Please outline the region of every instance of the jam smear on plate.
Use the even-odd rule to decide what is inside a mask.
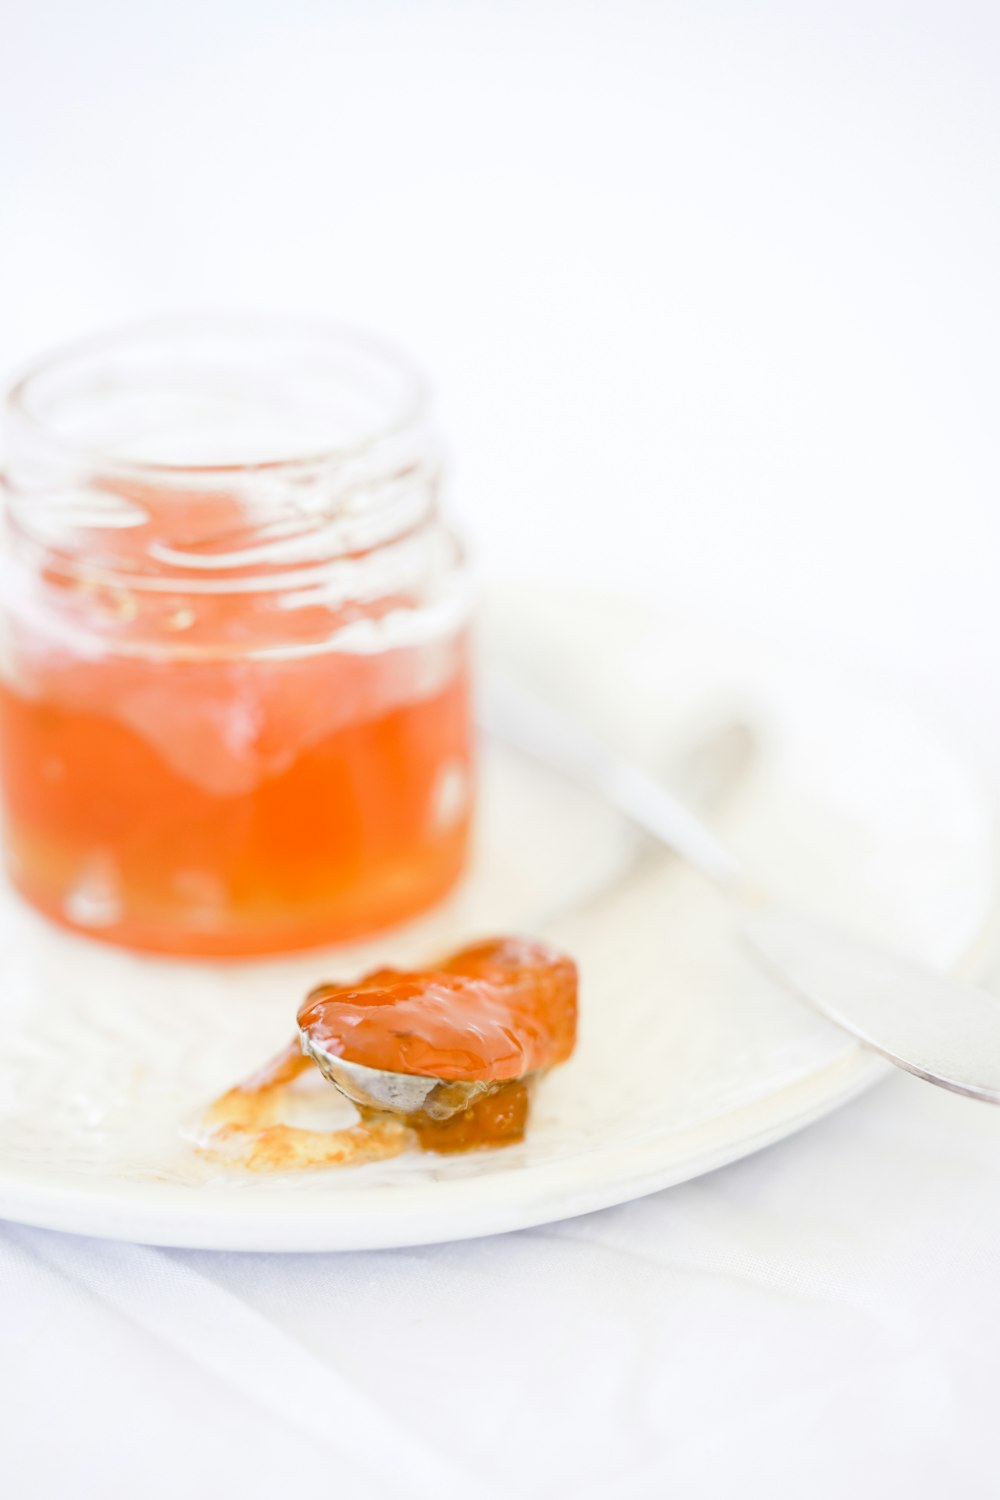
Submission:
[[[540,1073],[570,1057],[576,1038],[577,971],[572,959],[541,943],[521,937],[505,937],[474,944],[423,971],[375,970],[353,986],[321,985],[312,990],[298,1013],[301,1043],[370,1072],[361,1076],[378,1082],[382,1075],[408,1075],[454,1089],[468,1084],[467,1102],[442,1119],[430,1109],[409,1112],[359,1106],[360,1123],[339,1131],[308,1131],[282,1123],[280,1116],[291,1084],[313,1064],[296,1042],[264,1069],[217,1100],[208,1114],[206,1149],[257,1171],[354,1164],[395,1155],[412,1147],[443,1154],[509,1144],[524,1138],[533,1083]]]

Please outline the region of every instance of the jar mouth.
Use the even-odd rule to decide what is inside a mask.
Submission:
[[[188,583],[198,588],[234,591],[266,578],[277,588],[294,569],[320,567],[383,549],[428,525],[436,506],[441,457],[428,423],[425,381],[392,348],[358,329],[306,317],[201,313],[137,324],[65,346],[26,372],[8,394],[4,517],[12,545],[72,574],[130,581],[130,587],[156,590]]]
[[[399,441],[426,419],[427,391],[424,379],[390,344],[351,326],[314,318],[261,314],[188,314],[127,325],[58,347],[29,367],[7,391],[7,418],[34,450],[103,472],[169,482],[189,476],[207,480],[333,467]]]

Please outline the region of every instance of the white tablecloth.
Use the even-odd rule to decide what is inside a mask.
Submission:
[[[181,1252],[110,1244],[6,1225],[0,1231],[4,1324],[0,1402],[7,1418],[0,1460],[2,1492],[20,1500],[106,1500],[187,1496],[364,1495],[367,1500],[448,1493],[541,1496],[815,1497],[989,1493],[995,1477],[995,1405],[1000,1369],[995,1331],[1000,1317],[1000,1113],[899,1075],[797,1137],[705,1178],[622,1207],[549,1227],[463,1244],[370,1254],[278,1256]]]

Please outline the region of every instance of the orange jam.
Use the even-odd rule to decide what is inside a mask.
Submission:
[[[541,943],[516,936],[476,943],[426,970],[406,973],[390,969],[376,970],[353,986],[320,985],[310,993],[298,1013],[299,1037],[266,1066],[216,1100],[206,1113],[203,1150],[255,1171],[282,1171],[362,1164],[391,1158],[415,1146],[428,1152],[449,1153],[510,1145],[523,1138],[529,1114],[531,1088],[538,1074],[570,1057],[576,1040],[578,978],[574,961]],[[378,1095],[367,1094],[356,1124],[336,1130],[307,1130],[281,1121],[290,1086],[316,1061],[303,1053],[299,1043],[371,1068],[436,1078],[442,1083],[427,1096],[441,1105],[440,1093],[451,1085],[451,1116],[436,1119],[428,1105],[412,1115],[389,1109]],[[482,1086],[454,1097],[458,1083]]]
[[[469,1150],[512,1145],[524,1138],[530,1103],[529,1080],[516,1079],[505,1082],[494,1092],[477,1099],[466,1109],[444,1120],[410,1117],[407,1121],[415,1133],[421,1150],[450,1154]]]
[[[354,336],[264,321],[262,325],[130,334],[73,350],[21,381],[8,400],[6,579],[0,659],[0,776],[7,864],[16,888],[41,911],[62,924],[128,947],[191,955],[263,954],[351,939],[407,918],[442,897],[460,873],[468,844],[472,798],[469,674],[459,549],[437,510],[438,471],[409,373]],[[301,438],[309,458],[263,455],[237,462],[185,458],[219,442],[266,443],[273,413],[316,426],[317,439]],[[164,433],[182,458],[160,461]]]
[[[0,685],[0,775],[6,808],[6,848],[11,877],[24,896],[56,921],[132,947],[188,954],[251,954],[310,946],[357,936],[400,920],[437,900],[453,884],[464,864],[470,821],[470,738],[464,641],[449,648],[448,673],[425,694],[402,695],[385,680],[383,704],[378,703],[380,680],[417,671],[415,663],[331,655],[275,664],[59,662],[38,669],[27,690]]]
[[[577,973],[574,962],[539,942],[510,937],[486,941],[461,951],[428,970],[408,973],[389,969],[376,970],[354,986],[321,985],[310,993],[299,1012],[299,1028],[325,1052],[367,1067],[452,1081],[502,1081],[521,1078],[566,1060],[573,1050],[576,1035]]]

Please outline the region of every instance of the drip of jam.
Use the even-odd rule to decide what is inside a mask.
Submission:
[[[431,969],[414,973],[380,968],[352,986],[320,985],[309,994],[298,1015],[300,1030],[327,1053],[374,1069],[451,1080],[498,1082],[518,1079],[563,1061],[572,1053],[576,1029],[577,969],[570,959],[539,942],[510,937],[485,941],[461,951]]]
[[[440,1153],[454,1153],[485,1147],[499,1147],[516,1143],[524,1138],[530,1102],[529,1081],[522,1079],[514,1079],[501,1084],[497,1090],[474,1101],[468,1108],[445,1120],[433,1120],[423,1116],[409,1116],[406,1121],[416,1134],[422,1150]]]

